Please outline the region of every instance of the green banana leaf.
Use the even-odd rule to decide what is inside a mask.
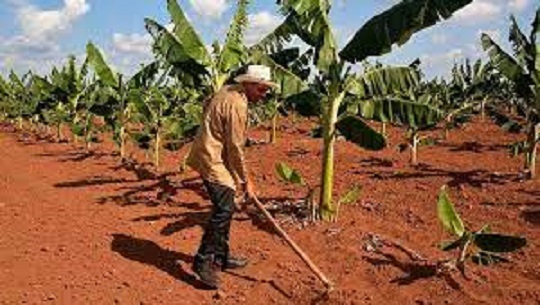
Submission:
[[[301,175],[294,169],[290,167],[286,164],[282,162],[278,163],[277,163],[275,168],[279,178],[283,181],[288,183],[295,184],[304,185],[305,183]]]
[[[504,76],[513,81],[517,83],[518,82],[527,81],[524,71],[522,69],[513,57],[503,51],[501,47],[497,44],[486,34],[482,34],[481,38],[484,51],[487,51],[490,58],[495,68],[501,72]]]
[[[471,3],[473,0],[454,0],[450,1],[432,0],[409,0],[407,1],[402,1],[391,8],[371,19],[358,30],[352,39],[339,54],[342,59],[353,63],[362,61],[369,56],[379,56],[390,52],[394,44],[402,45],[408,41],[412,35],[424,29],[434,25],[441,20],[450,18],[453,13]]]
[[[163,59],[168,65],[175,67],[190,75],[199,77],[208,73],[207,67],[199,63],[193,58],[189,54],[184,45],[172,34],[163,26],[151,19],[147,18],[145,20],[145,27],[154,39],[153,50],[159,58]]]
[[[339,120],[336,124],[337,129],[348,141],[352,142],[365,149],[374,151],[382,149],[386,147],[386,140],[384,136],[376,131],[367,124],[361,119],[355,116],[347,115]]]
[[[99,78],[102,82],[109,86],[114,87],[118,87],[118,77],[107,64],[104,59],[101,53],[95,46],[93,43],[89,42],[86,47],[88,64],[93,68],[95,73]]]
[[[407,93],[412,89],[418,86],[421,78],[418,70],[410,67],[403,67],[389,66],[391,67],[372,68],[354,79],[354,80],[348,88],[348,92],[362,98],[369,97],[383,97],[400,93]]]
[[[220,55],[218,63],[218,66],[221,72],[226,73],[239,67],[246,62],[248,58],[247,53],[247,49],[243,42],[244,38],[244,34],[248,24],[247,9],[249,2],[248,0],[238,0],[238,4],[236,12],[228,31],[224,46]]]
[[[174,32],[175,36],[182,45],[187,54],[201,65],[210,66],[212,61],[209,53],[201,39],[187,19],[183,11],[176,0],[167,0],[167,7],[174,24]]]
[[[532,24],[532,28],[530,38],[531,43],[536,44],[535,51],[536,56],[535,61],[535,68],[537,75],[537,76],[540,80],[540,40],[539,42],[538,37],[540,34],[540,7],[536,10],[536,15],[534,20]]]
[[[398,124],[403,124],[416,129],[424,129],[436,125],[440,120],[444,118],[444,112],[436,107],[428,103],[415,102],[398,98],[387,98],[385,99],[381,99],[359,100],[362,117],[387,123]]]
[[[463,236],[465,232],[465,228],[463,223],[459,215],[455,210],[453,205],[447,193],[446,186],[443,186],[440,191],[438,196],[437,207],[437,212],[439,219],[446,231],[459,237]]]

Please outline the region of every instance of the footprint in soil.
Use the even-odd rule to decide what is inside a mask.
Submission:
[[[182,261],[190,264],[193,260],[193,256],[177,252],[164,249],[152,241],[137,238],[123,234],[113,234],[113,240],[111,244],[111,250],[118,253],[127,259],[155,267],[160,270],[165,272],[174,278],[182,281],[192,286],[197,289],[206,290],[207,288],[204,284],[197,280],[195,276],[185,271],[177,261]]]

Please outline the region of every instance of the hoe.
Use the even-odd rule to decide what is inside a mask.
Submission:
[[[257,208],[264,214],[267,219],[272,225],[276,231],[286,242],[294,251],[306,264],[311,270],[323,283],[328,292],[333,291],[333,284],[320,270],[311,260],[308,256],[288,235],[279,225],[272,216],[266,209],[262,203],[260,202],[258,198],[254,198],[254,202]]]

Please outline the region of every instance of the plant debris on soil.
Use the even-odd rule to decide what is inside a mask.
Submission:
[[[260,198],[292,237],[335,284],[335,290],[327,295],[323,286],[262,218],[242,212],[235,215],[231,236],[232,252],[249,257],[251,263],[247,268],[220,274],[223,282],[220,292],[205,290],[193,275],[190,267],[211,206],[198,175],[191,171],[177,172],[189,145],[176,152],[164,152],[162,171],[158,172],[145,165],[145,153],[130,146],[134,162],[121,164],[112,144],[107,141],[95,145],[90,155],[72,144],[58,143],[15,132],[7,126],[0,126],[0,304],[361,304],[540,304],[540,213],[540,181],[523,181],[521,176],[522,158],[511,158],[506,145],[525,139],[524,135],[505,132],[491,122],[481,123],[476,117],[473,122],[451,132],[448,140],[442,140],[442,129],[426,133],[438,142],[419,149],[419,166],[408,165],[409,154],[396,149],[405,135],[403,128],[387,127],[389,148],[379,152],[369,152],[341,140],[336,145],[335,200],[354,184],[362,186],[362,195],[357,203],[342,206],[337,223],[306,223],[305,188],[282,184],[274,173],[275,163],[285,162],[298,170],[311,185],[319,184],[321,140],[307,137],[315,122],[284,120],[277,143],[252,145],[246,148],[249,169],[254,177]],[[381,256],[365,240],[370,236],[383,236],[399,242],[429,261],[443,261],[448,254],[438,250],[438,243],[446,236],[436,216],[437,191],[445,184],[463,218],[470,224],[491,224],[492,229],[527,237],[528,246],[510,256],[510,262],[488,267],[470,265],[468,280],[454,274],[452,281],[426,269],[426,263],[395,251]],[[256,141],[267,138],[268,127],[250,129],[249,136]]]

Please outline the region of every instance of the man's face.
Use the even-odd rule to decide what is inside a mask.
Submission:
[[[265,85],[258,83],[245,82],[243,84],[246,96],[250,102],[257,102],[264,98],[264,97],[268,92],[270,88],[266,85]]]

